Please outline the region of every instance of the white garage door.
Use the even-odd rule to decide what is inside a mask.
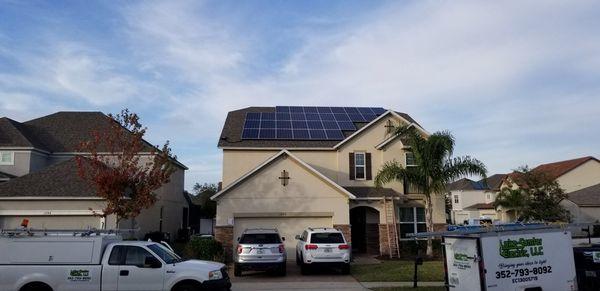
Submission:
[[[235,218],[234,225],[234,252],[237,244],[237,239],[245,229],[252,228],[277,228],[281,236],[285,238],[285,243],[288,260],[295,260],[296,235],[301,235],[304,230],[309,227],[332,227],[332,218],[330,217],[278,217],[270,217],[266,218]]]

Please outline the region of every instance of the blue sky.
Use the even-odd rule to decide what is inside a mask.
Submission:
[[[600,156],[600,16],[600,3],[591,1],[209,1],[118,2],[110,1],[0,1],[0,115],[23,121],[60,110],[98,110],[112,114],[125,107],[139,113],[149,129],[148,140],[157,144],[169,139],[180,160],[191,168],[185,178],[188,189],[195,182],[218,182],[221,174],[221,155],[216,145],[226,112],[247,106],[308,105],[379,106],[409,113],[429,131],[450,130],[457,138],[457,154],[469,154],[484,161],[492,174],[509,171],[521,165],[531,165],[588,155]]]

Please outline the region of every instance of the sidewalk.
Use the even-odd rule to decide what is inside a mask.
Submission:
[[[413,282],[358,282],[367,289],[376,288],[399,287],[411,287],[413,286]],[[418,282],[418,286],[421,287],[444,286],[444,282]]]

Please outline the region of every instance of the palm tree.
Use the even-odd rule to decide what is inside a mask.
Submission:
[[[517,189],[503,188],[496,198],[494,202],[494,206],[497,211],[500,207],[506,210],[506,212],[513,211],[516,219],[518,219],[520,212],[524,209],[527,202],[527,198],[521,189]]]
[[[405,168],[396,161],[387,162],[379,171],[375,179],[375,183],[378,187],[393,181],[408,183],[418,188],[420,193],[425,194],[425,211],[427,231],[433,232],[433,220],[432,195],[445,193],[447,184],[463,176],[476,175],[486,178],[486,166],[478,160],[468,156],[460,157],[452,157],[455,143],[454,137],[447,131],[433,133],[428,137],[423,135],[412,125],[403,125],[396,128],[394,133],[400,137],[405,145],[409,146],[414,156],[415,166]],[[431,237],[427,242],[427,256],[432,256],[433,252]]]

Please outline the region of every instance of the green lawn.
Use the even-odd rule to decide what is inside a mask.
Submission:
[[[381,288],[375,288],[371,290],[375,291],[408,291],[412,290],[421,291],[446,291],[445,287],[419,287],[415,289],[411,287],[401,287]]]
[[[413,281],[414,261],[384,261],[380,264],[358,265],[352,265],[351,272],[352,274],[357,280],[365,282],[390,282]],[[418,281],[444,281],[444,276],[443,261],[425,261],[418,269]]]

